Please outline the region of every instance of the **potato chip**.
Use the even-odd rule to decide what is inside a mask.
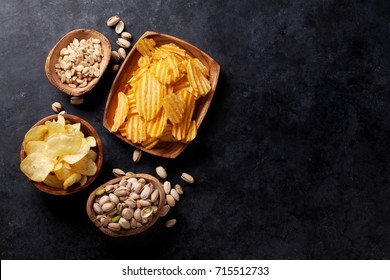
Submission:
[[[125,120],[127,115],[128,107],[128,103],[126,95],[122,92],[119,92],[118,95],[118,105],[115,112],[114,118],[114,122],[111,128],[111,132],[116,132],[121,125]]]
[[[183,139],[182,140],[183,143],[187,143],[191,141],[196,137],[197,133],[197,126],[195,121],[193,119],[191,123],[191,124],[188,130],[186,137]]]
[[[75,137],[71,135],[65,134],[55,134],[50,137],[47,141],[47,153],[48,155],[57,156],[62,156],[77,153],[81,146],[82,140],[84,138]]]
[[[85,175],[82,175],[82,177],[79,182],[80,182],[80,185],[83,186],[87,183],[88,179],[89,178]]]
[[[36,152],[31,154],[30,154],[21,162],[20,167],[21,171],[30,179],[37,182],[42,182],[47,176],[51,171],[54,168],[55,162],[54,160],[42,153]]]
[[[54,172],[54,173],[59,180],[64,181],[74,173],[74,171],[72,171],[70,166],[66,166],[64,163],[61,168],[55,171]]]
[[[95,162],[97,158],[97,154],[94,150],[90,149],[86,156],[90,158],[91,160]]]
[[[58,161],[60,162],[57,162],[52,170],[52,172],[57,171],[63,168],[64,165],[62,161]]]
[[[158,139],[164,142],[175,142],[179,141],[177,139],[173,137],[172,132],[172,124],[168,123],[167,123],[162,134]]]
[[[162,105],[162,100],[164,96],[165,89],[154,76],[148,70],[137,83],[137,86],[135,87],[135,91],[136,107],[139,114],[142,117],[146,120],[152,120],[156,116],[160,109]]]
[[[170,120],[172,124],[176,124],[180,122],[183,116],[185,108],[185,103],[184,99],[181,95],[171,94],[167,94],[164,98],[162,102],[162,105],[166,114],[167,114],[168,119]]]
[[[82,138],[81,140],[81,144],[78,150],[75,152],[71,154],[70,153],[63,156],[62,155],[62,160],[67,163],[72,164],[73,164],[79,161],[88,154],[88,153],[90,149],[90,145],[86,138]]]
[[[140,144],[146,149],[151,149],[153,148],[158,144],[159,140],[159,139],[154,137],[150,137],[148,138]]]
[[[167,124],[167,115],[163,109],[161,109],[157,116],[152,120],[148,121],[147,120],[147,125],[146,129],[147,133],[150,137],[153,137],[158,138],[162,133],[164,129]]]
[[[49,174],[45,179],[43,182],[45,184],[52,187],[59,188],[63,189],[63,181],[60,180],[54,175]]]
[[[61,134],[66,134],[67,132],[67,131],[64,126],[60,123],[56,122],[46,121],[45,124],[48,130],[47,135],[45,139],[47,140],[48,139],[54,135]]]
[[[145,122],[140,116],[136,115],[131,115],[128,119],[126,126],[126,138],[130,140],[134,143],[140,143],[146,139],[146,126]]]
[[[96,139],[92,136],[88,136],[86,139],[90,146],[91,147],[96,147]]]
[[[180,122],[176,124],[173,124],[172,131],[172,135],[179,141],[186,137],[189,127],[191,123],[192,117],[195,107],[195,99],[192,95],[192,94],[187,91],[184,90],[179,92],[178,96],[182,96],[184,98],[185,102],[185,109],[184,114]]]
[[[152,39],[144,38],[140,40],[139,40],[135,46],[138,51],[140,52],[142,56],[152,56],[152,52],[155,50],[154,46],[156,45],[155,41]]]
[[[210,91],[211,87],[210,81],[208,80],[207,76],[204,72],[204,68],[199,65],[202,65],[200,61],[194,59],[190,59],[188,64],[187,65],[187,76],[192,88],[196,91],[202,96],[204,96]]]
[[[95,175],[97,171],[97,167],[96,163],[87,156],[86,156],[82,158],[82,159],[75,163],[70,165],[72,171],[82,174],[82,175],[91,176]]]
[[[82,175],[78,173],[75,173],[70,176],[64,181],[63,186],[65,190],[74,184],[78,182],[82,179]]]
[[[30,141],[28,142],[27,142],[24,149],[26,153],[27,154],[31,154],[35,152],[44,153],[46,152],[46,142],[44,141]]]
[[[38,125],[38,126],[31,128],[26,134],[23,143],[23,147],[25,147],[25,144],[30,141],[43,141],[47,133],[48,129],[46,125]]]

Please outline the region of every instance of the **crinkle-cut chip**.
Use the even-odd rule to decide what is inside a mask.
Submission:
[[[148,67],[144,67],[142,68],[138,68],[133,74],[133,75],[128,82],[129,85],[133,87],[134,87],[134,84],[143,76],[145,72],[147,72],[149,68]]]
[[[161,59],[165,58],[169,55],[176,54],[182,57],[184,57],[186,53],[186,51],[175,44],[173,43],[168,43],[170,44],[165,44],[159,47],[157,47],[155,53],[153,54],[153,58],[157,59]]]
[[[132,89],[128,91],[127,94],[128,106],[130,107],[134,105],[135,107],[136,101],[134,91],[133,89]]]
[[[195,120],[192,120],[191,124],[188,130],[186,137],[183,139],[182,140],[183,143],[188,143],[194,139],[196,137],[197,133],[197,126]]]
[[[147,67],[151,64],[151,57],[147,56],[142,56],[138,59],[137,63],[140,68]]]
[[[86,156],[77,162],[73,164],[71,164],[71,170],[78,173],[83,174],[81,175],[91,176],[95,175],[97,171],[97,167],[96,163],[87,156]]]
[[[62,160],[67,163],[72,164],[73,164],[79,161],[88,154],[89,151],[91,147],[90,146],[89,142],[84,138],[82,138],[81,141],[82,141],[79,149],[74,153],[70,153],[62,156]]]
[[[29,141],[25,146],[25,148],[24,149],[27,155],[32,153],[37,152],[45,154],[46,152],[46,142],[44,141]]]
[[[46,178],[53,168],[55,163],[55,161],[49,157],[42,153],[37,152],[27,155],[27,157],[20,163],[20,168],[25,175],[30,179],[36,182],[41,182]]]
[[[191,123],[192,117],[195,107],[195,99],[192,94],[186,91],[180,91],[178,95],[179,96],[183,96],[183,97],[185,101],[185,109],[184,114],[180,122],[176,124],[173,124],[172,131],[172,135],[179,141],[186,137],[189,127]]]
[[[154,53],[156,43],[155,42],[153,39],[144,38],[140,40],[139,40],[135,47],[141,54],[143,56],[152,56],[153,51]]]
[[[88,142],[91,148],[92,147],[96,147],[96,139],[92,136],[88,136],[86,139]]]
[[[166,112],[162,109],[161,109],[158,114],[155,118],[149,121],[147,121],[147,134],[151,137],[153,137],[158,138],[162,133],[164,129],[167,124],[167,120],[168,118]]]
[[[45,179],[43,182],[45,184],[51,187],[63,189],[63,181],[60,180],[54,175],[49,174]]]
[[[168,85],[175,82],[177,80],[181,77],[184,76],[180,73],[178,64],[174,56],[169,56],[165,59],[156,61],[151,67],[150,70],[159,81],[161,83],[164,85]]]
[[[86,156],[91,159],[91,160],[95,162],[97,158],[97,154],[94,150],[90,149]]]
[[[197,62],[193,63],[193,59],[190,59],[187,65],[187,76],[190,83],[192,87],[195,91],[198,91],[201,96],[204,96],[210,91],[211,87],[210,81],[208,79],[205,74],[202,73],[202,69],[200,68],[199,67]]]
[[[146,149],[151,149],[153,148],[158,144],[159,140],[158,138],[150,137],[148,138],[140,144]]]
[[[75,137],[71,135],[65,134],[55,134],[50,137],[47,141],[47,154],[51,155],[52,156],[62,156],[77,153],[81,146],[83,138]]]
[[[140,143],[146,140],[146,126],[145,122],[140,116],[136,115],[133,115],[128,118],[128,121],[126,127],[126,138],[134,143]]]
[[[162,105],[166,113],[168,118],[171,122],[172,124],[176,124],[180,122],[183,116],[185,108],[185,101],[181,95],[171,94],[167,94],[164,98],[162,102]]]
[[[150,120],[154,118],[159,111],[162,105],[162,100],[165,94],[165,87],[161,85],[159,81],[154,77],[154,75],[147,71],[138,82],[135,88],[136,107],[139,114],[142,117],[146,120]]]
[[[173,92],[177,93],[178,92],[181,90],[186,90],[190,92],[192,91],[192,88],[187,78],[188,77],[184,77],[174,83],[172,86],[173,86]]]
[[[115,111],[114,120],[114,122],[111,128],[111,132],[116,132],[121,125],[125,120],[127,115],[128,109],[128,104],[127,97],[123,92],[119,92],[118,95],[118,103],[117,107]]]
[[[189,61],[195,66],[193,67],[197,68],[204,76],[208,77],[209,75],[209,70],[198,58],[194,58]]]
[[[74,173],[74,172],[68,164],[68,166],[64,164],[63,164],[61,168],[55,171],[54,172],[54,173],[59,180],[64,181]]]
[[[172,132],[172,124],[168,123],[167,124],[162,134],[159,138],[160,141],[167,142],[175,142],[179,141],[177,139],[173,137]]]
[[[74,184],[78,182],[82,179],[82,175],[78,173],[74,173],[64,181],[63,186],[65,190],[67,189]]]
[[[126,137],[127,135],[126,129],[127,123],[127,122],[119,128],[118,131],[121,135],[121,136]]]
[[[38,126],[31,128],[26,134],[24,138],[23,145],[24,149],[26,144],[26,143],[30,141],[43,141],[47,133],[48,129],[46,125],[38,125]]]

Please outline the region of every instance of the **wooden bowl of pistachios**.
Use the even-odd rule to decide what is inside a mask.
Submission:
[[[111,46],[109,40],[102,34],[94,30],[86,29],[77,29],[71,31],[63,36],[50,51],[46,60],[45,67],[46,76],[53,85],[61,91],[72,96],[80,96],[90,91],[99,81],[106,69],[110,61],[111,55]]]
[[[147,174],[133,174],[113,179],[100,186],[91,193],[87,201],[86,208],[87,213],[91,221],[100,231],[109,236],[114,237],[122,237],[134,235],[143,232],[151,227],[158,219],[162,214],[162,210],[165,204],[165,193],[162,185],[157,178]]]

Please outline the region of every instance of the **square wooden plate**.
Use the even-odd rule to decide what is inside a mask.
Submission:
[[[182,40],[169,35],[148,31],[141,36],[140,40],[144,38],[151,38],[155,41],[157,46],[169,43],[173,43],[184,49],[193,57],[197,58],[209,69],[211,88],[210,92],[205,96],[198,99],[193,117],[197,124],[198,130],[208,110],[216,88],[220,69],[220,65],[208,55],[196,47]],[[134,71],[138,68],[137,62],[141,55],[134,46],[123,63],[114,81],[109,94],[105,109],[103,123],[104,127],[109,130],[112,126],[116,108],[118,101],[118,92],[121,91],[132,76]],[[161,142],[152,149],[147,150],[141,145],[133,143],[125,137],[124,137],[118,132],[112,133],[127,143],[128,143],[139,149],[151,154],[168,158],[175,158],[184,150],[188,143],[174,142]]]

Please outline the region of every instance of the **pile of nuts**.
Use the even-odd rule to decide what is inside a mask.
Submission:
[[[122,230],[120,229],[126,230],[138,228],[151,222],[159,207],[160,196],[159,191],[151,182],[148,182],[143,178],[138,179],[133,177],[128,179],[123,179],[117,184],[107,186],[96,191],[96,197],[93,205],[93,209],[97,216],[98,223],[102,226],[116,232]],[[168,213],[169,209],[164,213]],[[160,216],[164,214],[162,212]]]
[[[180,200],[180,196],[184,194],[183,187],[179,184],[175,184],[174,189],[171,185],[171,182],[167,181],[164,181],[163,186],[164,191],[165,195],[165,205],[161,207],[161,212],[159,213],[159,217],[162,217],[168,214],[168,213],[172,207],[175,207],[176,203]],[[115,167],[112,171],[115,177],[130,176],[135,174],[131,172],[125,172],[121,169]],[[164,167],[159,166],[156,168],[156,172],[159,177],[163,179],[166,179],[168,175]],[[194,179],[190,174],[186,173],[182,173],[181,178],[187,183],[192,184],[194,183]],[[176,219],[170,219],[165,223],[166,227],[172,227],[177,223]],[[139,155],[136,151],[140,151],[136,149],[135,153]],[[104,190],[100,190],[100,192],[104,193]],[[99,190],[96,195],[100,195]],[[129,179],[134,181],[134,178],[133,178]]]
[[[116,15],[111,17],[107,20],[107,26],[115,28],[115,32],[121,36],[121,37],[117,39],[116,43],[118,44],[120,48],[116,51],[112,51],[111,56],[115,62],[119,63],[126,58],[126,50],[124,49],[128,49],[132,46],[130,41],[132,37],[131,33],[127,32],[123,32],[125,27],[124,23],[120,18],[120,17]],[[114,64],[111,71],[116,72],[119,68],[119,64]]]
[[[83,39],[79,40],[75,37],[72,42],[65,48],[61,49],[58,61],[55,65],[56,70],[55,70],[62,83],[66,84],[70,87],[75,88],[85,88],[91,80],[100,76],[100,63],[104,55],[104,54],[100,40],[95,38]]]

